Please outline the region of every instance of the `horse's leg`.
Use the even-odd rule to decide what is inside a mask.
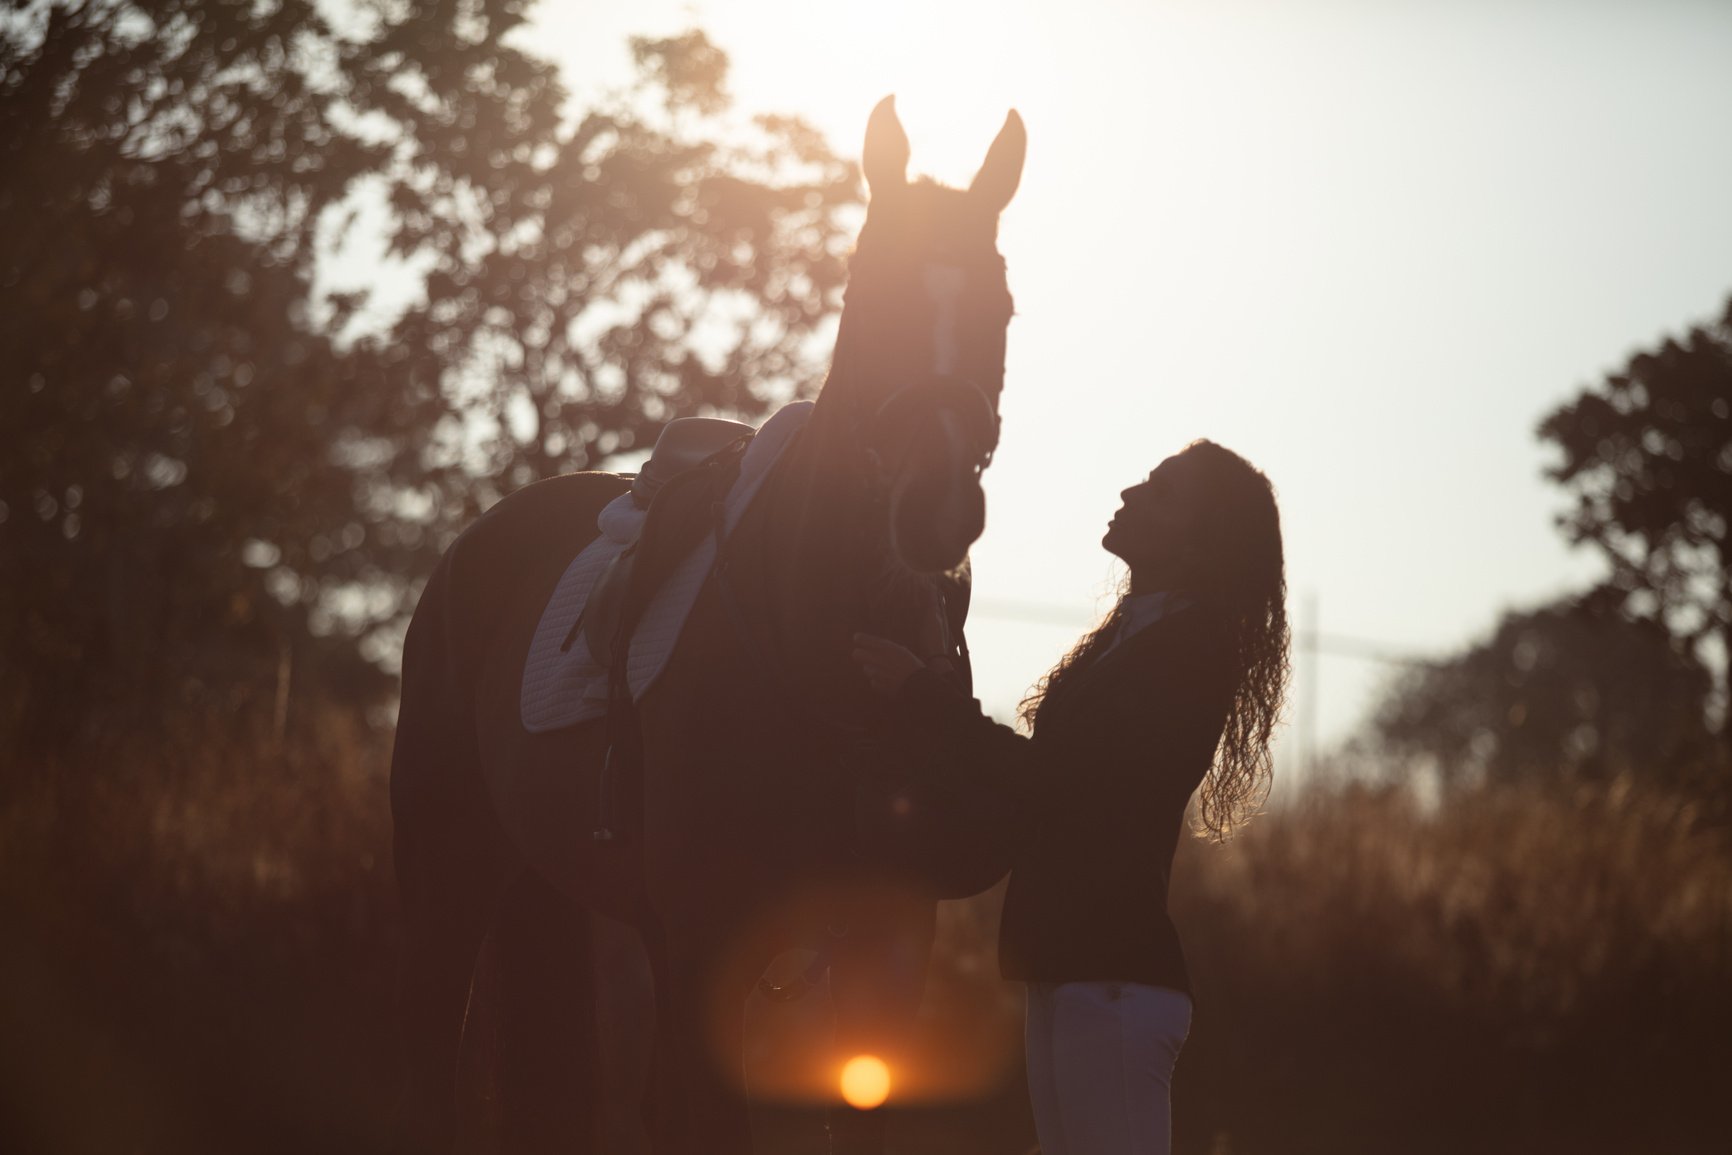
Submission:
[[[752,1149],[749,1114],[744,1089],[744,1006],[763,964],[755,971],[750,963],[756,956],[741,943],[731,943],[713,926],[696,935],[667,934],[659,944],[662,954],[658,971],[658,1044],[655,1062],[656,1155],[750,1155]]]
[[[497,965],[499,1072],[500,1155],[537,1155],[552,1151],[580,1155],[598,1150],[596,1091],[600,1063],[596,1045],[594,982],[588,915],[539,875],[526,871],[508,891],[491,937]]]
[[[455,1141],[458,1113],[458,1062],[477,955],[495,911],[501,873],[500,860],[464,851],[461,842],[442,838],[399,815],[397,826],[397,869],[407,927],[399,978],[399,1022],[405,1072],[404,1088],[398,1107],[393,1149],[403,1155],[448,1155]]]
[[[669,997],[669,980],[665,942],[658,923],[649,920],[643,928],[643,942],[651,969],[657,1004],[649,1066],[640,1106],[642,1121],[654,1155],[668,1155],[677,1149],[677,1128],[673,1117],[674,1104],[670,1097],[672,1088],[667,1085],[676,1048],[672,1014],[662,1009]]]
[[[645,1113],[653,1051],[656,1020],[654,998],[655,980],[647,949],[647,935],[638,927],[592,913],[588,921],[595,989],[596,1044],[599,1068],[596,1086],[598,1145],[608,1155],[649,1155],[650,1130]]]
[[[831,961],[831,992],[834,1011],[836,1053],[842,1062],[859,1055],[875,1055],[890,1065],[893,1097],[897,1072],[908,1068],[903,1061],[912,1042],[936,928],[936,902],[917,894],[891,890],[873,890],[847,906],[847,932],[835,941]],[[830,1110],[831,1155],[883,1155],[883,1112],[856,1109],[840,1103]]]

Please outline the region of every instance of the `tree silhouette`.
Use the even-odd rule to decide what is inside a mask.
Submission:
[[[699,33],[635,43],[638,85],[569,120],[554,66],[514,46],[529,5],[521,0],[424,0],[340,10],[303,0],[263,4],[201,0],[50,0],[0,17],[0,327],[0,736],[19,746],[131,729],[166,710],[231,709],[280,696],[286,676],[361,699],[382,689],[356,647],[401,616],[417,576],[460,524],[507,488],[647,442],[669,417],[713,409],[752,415],[815,377],[814,336],[838,306],[854,173],[799,121],[771,117],[738,127],[727,116],[726,57]],[[425,280],[407,313],[381,333],[363,291],[323,292],[350,221],[365,230],[369,204],[390,209],[382,241],[394,267]]]
[[[1625,368],[1545,417],[1538,436],[1560,449],[1563,460],[1548,473],[1575,497],[1575,507],[1558,520],[1572,541],[1593,543],[1613,565],[1610,585],[1627,613],[1661,621],[1692,644],[1719,643],[1723,695],[1725,659],[1732,654],[1732,555],[1728,548],[1728,528],[1732,521],[1732,306],[1714,325],[1693,328],[1681,342],[1667,338],[1658,350],[1636,354]],[[1720,726],[1722,753],[1732,752],[1732,718],[1724,718]]]
[[[1373,715],[1372,730],[1381,752],[1407,763],[1431,762],[1446,785],[1486,782],[1551,784],[1603,780],[1625,772],[1649,781],[1685,782],[1696,772],[1709,738],[1703,716],[1710,678],[1691,652],[1656,622],[1627,619],[1604,597],[1592,596],[1505,615],[1492,636],[1445,663],[1408,670],[1395,681]]]
[[[479,444],[481,475],[498,480],[484,498],[565,469],[593,465],[617,450],[646,445],[671,417],[700,412],[755,414],[811,384],[823,353],[811,340],[839,306],[849,242],[845,214],[857,204],[855,170],[834,157],[816,133],[793,118],[761,117],[748,132],[723,137],[710,120],[725,107],[725,57],[699,32],[668,39],[633,41],[641,81],[630,94],[585,113],[557,153],[512,184],[511,228],[486,227],[479,259],[458,248],[443,251],[428,278],[429,305],[406,316],[390,335],[384,367],[399,388],[414,393],[438,380],[441,394],[486,435]],[[466,218],[469,198],[446,194],[442,212],[430,212],[425,200],[397,204],[405,225],[397,244],[413,248],[427,231]],[[467,385],[477,379],[490,386],[474,397]]]

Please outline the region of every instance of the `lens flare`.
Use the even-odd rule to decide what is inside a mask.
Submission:
[[[890,1074],[888,1066],[880,1059],[871,1055],[860,1055],[849,1060],[843,1067],[840,1078],[840,1088],[843,1099],[851,1106],[863,1110],[875,1109],[886,1101],[890,1088]]]

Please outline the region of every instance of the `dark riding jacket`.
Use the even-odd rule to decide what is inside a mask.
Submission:
[[[1160,618],[1071,675],[1043,705],[1031,738],[995,722],[950,682],[926,670],[909,678],[895,705],[910,758],[1006,831],[1012,865],[1001,924],[1000,961],[1003,977],[1026,981],[1129,981],[1190,991],[1189,978],[1180,942],[1167,910],[1170,869],[1189,799],[1212,763],[1234,697],[1234,668],[1218,617],[1205,606],[1193,606]]]

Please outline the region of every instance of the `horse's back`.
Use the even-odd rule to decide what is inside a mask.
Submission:
[[[522,725],[519,704],[524,662],[542,611],[570,562],[598,536],[597,515],[629,487],[629,479],[609,473],[576,473],[539,481],[504,498],[462,533],[447,551],[422,594],[405,641],[402,700],[392,786],[394,811],[417,809],[462,810],[452,820],[495,827],[509,853],[587,903],[621,914],[633,904],[631,870],[621,870],[618,859],[590,863],[590,833],[596,823],[594,793],[606,742],[604,726],[594,722],[544,734],[529,734]]]
[[[471,1059],[464,1056],[464,1024],[473,1015],[493,1028],[495,1120],[507,1136],[536,1135],[535,1149],[578,1149],[593,1123],[572,1099],[594,1084],[597,1046],[632,1056],[643,1050],[647,997],[634,994],[648,981],[621,931],[607,931],[607,954],[594,951],[597,921],[554,896],[531,873],[604,912],[635,910],[634,874],[615,863],[584,863],[568,849],[588,842],[591,823],[578,800],[593,791],[601,753],[599,728],[573,728],[526,749],[516,702],[522,663],[542,607],[568,564],[597,536],[597,514],[630,484],[614,474],[564,475],[526,487],[502,500],[461,534],[441,559],[423,591],[404,646],[401,705],[391,783],[397,874],[406,922],[402,1006],[411,1072],[400,1114],[403,1150],[450,1150],[469,1092]],[[483,939],[490,943],[487,968],[473,974]],[[629,1093],[629,1074],[602,1076]],[[596,1026],[598,1003],[608,1015]]]
[[[505,497],[462,533],[449,550],[441,568],[449,567],[453,590],[475,644],[486,646],[511,609],[526,601],[537,601],[538,612],[571,560],[598,536],[597,518],[602,508],[628,490],[630,479],[611,473],[588,472],[562,475],[534,483]]]
[[[570,561],[597,536],[596,519],[601,509],[628,488],[628,479],[609,473],[577,473],[549,478],[508,495],[463,531],[446,551],[423,590],[405,639],[400,727],[432,709],[446,714],[472,698],[479,674],[501,628],[526,604],[545,599]]]
[[[596,519],[602,508],[627,490],[630,480],[611,474],[573,474],[530,486],[497,505],[474,528],[483,532],[479,549],[498,570],[483,594],[496,604],[481,657],[474,706],[483,775],[492,807],[513,846],[530,866],[576,901],[629,922],[639,915],[639,870],[634,848],[597,842],[592,835],[601,822],[598,787],[609,738],[605,722],[598,720],[533,734],[522,725],[521,700],[525,663],[543,611],[570,562],[597,536]]]

